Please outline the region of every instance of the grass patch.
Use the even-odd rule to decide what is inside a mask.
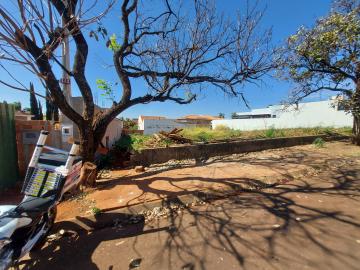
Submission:
[[[101,213],[102,212],[101,209],[97,208],[98,207],[94,207],[91,209],[91,213],[92,211],[93,215],[97,215]]]
[[[184,129],[181,133],[183,136],[196,142],[208,142],[215,141],[232,139],[241,137],[242,132],[238,130],[233,130],[224,126],[220,126],[219,128],[213,129],[199,127],[193,128]]]
[[[316,147],[320,148],[324,147],[325,141],[321,138],[319,137],[315,139],[313,143]]]
[[[206,128],[200,127],[184,129],[181,133],[184,137],[190,139],[195,142],[211,142],[231,140],[242,139],[249,139],[272,138],[284,137],[307,136],[334,135],[351,135],[351,128],[321,128],[323,127],[310,128],[277,129],[273,127],[265,130],[243,131],[231,129],[225,126],[220,126],[215,129]],[[163,140],[159,142],[151,135],[146,135],[132,134],[130,135],[124,136],[116,142],[115,147],[119,149],[126,149],[130,150],[141,151],[141,149],[159,147],[166,147],[175,144],[170,140]]]

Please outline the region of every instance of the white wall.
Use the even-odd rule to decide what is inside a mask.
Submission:
[[[343,111],[339,111],[331,105],[333,101],[325,101],[304,103],[300,103],[296,111],[293,106],[285,111],[281,110],[276,110],[276,118],[248,119],[215,120],[212,121],[212,127],[215,128],[218,126],[226,126],[233,129],[240,130],[256,130],[267,129],[271,127],[278,128],[299,128],[324,127],[343,127],[352,126],[353,120],[352,115]]]
[[[138,130],[144,130],[144,122],[142,118],[141,117],[140,115],[138,118]]]
[[[157,120],[149,119],[145,119],[144,122],[144,135],[151,135],[160,131],[170,131],[175,128],[182,128],[186,127],[186,125],[176,121],[178,120],[170,119],[163,119]]]
[[[123,123],[122,121],[118,119],[114,119],[107,127],[106,132],[102,140],[103,145],[106,146],[106,139],[108,136],[108,147],[111,148],[115,142],[119,139],[120,139],[121,135],[122,135]]]

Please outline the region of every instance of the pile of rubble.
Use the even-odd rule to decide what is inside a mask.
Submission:
[[[192,206],[202,205],[206,204],[206,202],[199,199],[197,199],[192,202],[183,204],[184,203],[170,203],[168,206],[156,207],[150,210],[143,211],[139,214],[145,217],[144,218],[145,222],[149,222],[156,219],[165,218],[172,216],[176,216],[177,214],[181,214],[184,210]]]
[[[158,133],[153,135],[156,141],[161,142],[159,141],[165,140],[167,139],[172,141],[175,143],[185,144],[186,143],[192,143],[192,140],[184,137],[179,133],[184,129],[182,129],[175,128],[169,132],[161,131]]]

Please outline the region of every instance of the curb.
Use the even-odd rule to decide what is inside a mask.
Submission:
[[[80,216],[70,219],[57,221],[52,229],[52,233],[58,232],[59,230],[72,231],[82,234],[91,232],[109,227],[115,227],[120,224],[131,224],[131,218],[138,221],[132,223],[143,223],[144,216],[141,213],[151,210],[157,207],[168,207],[171,205],[181,205],[187,207],[191,204],[202,201],[208,202],[226,198],[239,194],[239,190],[235,189],[230,189],[228,190],[222,190],[217,193],[208,193],[201,191],[194,191],[193,193],[179,196],[161,199],[154,201],[142,203],[135,205],[112,210],[103,209],[101,213],[96,215]]]

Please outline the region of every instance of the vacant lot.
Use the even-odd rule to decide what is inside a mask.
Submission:
[[[171,163],[149,168],[147,172],[139,174],[129,171],[113,171],[109,176],[113,179],[103,180],[99,191],[92,192],[78,201],[66,202],[60,206],[60,216],[67,212],[81,214],[86,201],[98,206],[122,205],[169,196],[188,194],[198,189],[210,192],[227,194],[225,199],[210,201],[205,204],[173,212],[160,219],[154,219],[146,223],[141,222],[135,225],[117,226],[77,237],[67,237],[52,241],[31,261],[27,261],[25,269],[129,269],[129,264],[132,259],[141,258],[140,269],[324,269],[359,269],[360,245],[360,148],[344,142],[326,143],[322,149],[312,145],[234,156],[210,160],[203,166],[195,166],[191,161],[181,164]],[[93,221],[85,217],[76,218],[88,225]],[[68,221],[61,221],[57,224],[64,227],[72,224]],[[112,214],[115,221],[117,214]]]
[[[271,138],[284,137],[305,136],[310,135],[314,136],[319,135],[351,135],[351,128],[326,128],[322,127],[312,128],[274,129],[276,128],[270,128],[265,130],[245,131],[235,130],[222,126],[221,126],[215,129],[205,128],[200,127],[196,128],[187,128],[180,132],[179,134],[195,142],[211,142],[233,140],[252,139]],[[149,135],[130,134],[132,135],[122,137],[115,145],[118,149],[128,148],[137,151],[146,148],[163,147],[175,144],[175,142],[169,139],[164,139],[159,141],[156,137]]]

